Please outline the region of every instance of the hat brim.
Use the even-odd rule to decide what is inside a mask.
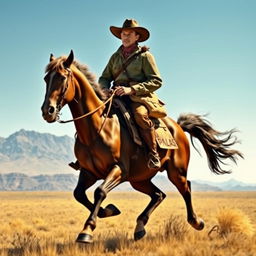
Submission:
[[[129,29],[133,30],[139,34],[140,36],[139,40],[138,41],[138,42],[142,42],[147,40],[149,38],[150,34],[148,30],[146,28],[142,27],[130,27],[132,28],[128,28],[127,29]],[[121,39],[121,34],[122,30],[126,28],[122,28],[113,26],[111,26],[110,29],[111,33],[118,38]]]

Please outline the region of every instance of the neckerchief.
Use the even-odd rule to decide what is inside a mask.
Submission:
[[[126,60],[135,50],[136,50],[138,46],[136,42],[135,44],[131,45],[132,46],[126,47],[122,46],[122,54]]]

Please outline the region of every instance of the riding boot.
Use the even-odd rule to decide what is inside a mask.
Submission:
[[[141,134],[149,149],[149,159],[147,164],[148,168],[153,169],[157,169],[161,167],[161,164],[159,155],[157,151],[157,144],[156,140],[155,129],[153,128],[149,129],[145,129],[141,130]]]

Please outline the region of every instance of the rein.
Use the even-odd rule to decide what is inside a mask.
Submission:
[[[76,121],[82,119],[91,115],[95,113],[101,108],[107,104],[109,101],[110,103],[108,107],[107,113],[101,127],[98,132],[99,134],[103,128],[105,124],[111,108],[113,102],[113,98],[117,89],[115,89],[112,93],[112,95],[103,103],[99,106],[93,110],[81,116],[68,120],[58,120],[56,121],[62,124],[66,124],[67,123]]]

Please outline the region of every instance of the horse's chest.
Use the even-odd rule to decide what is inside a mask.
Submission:
[[[118,149],[113,150],[113,142],[111,142],[105,143],[104,141],[100,140],[96,140],[92,145],[88,146],[86,146],[81,143],[76,143],[75,148],[75,154],[81,166],[85,169],[92,172],[97,176],[102,176],[106,175],[106,170],[109,170],[112,165],[116,162],[117,162],[120,154],[120,150]]]

